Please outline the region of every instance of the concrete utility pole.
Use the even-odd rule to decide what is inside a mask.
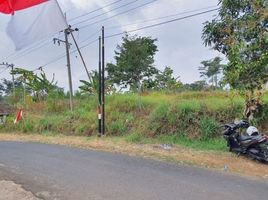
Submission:
[[[10,64],[6,62],[5,64],[4,62],[1,64],[0,65],[6,66],[7,68],[11,68],[11,71],[12,73],[14,69],[14,64]],[[12,77],[12,81],[13,89],[13,95],[15,99],[15,80],[13,72],[12,75],[11,73]]]
[[[71,35],[73,31],[78,31],[78,29],[72,29],[70,25],[68,28],[64,30],[65,38],[65,40],[63,40],[56,38],[53,39],[55,45],[57,43],[59,46],[61,43],[65,43],[66,48],[67,66],[68,71],[69,89],[69,98],[70,110],[73,111],[73,91],[72,78],[71,69],[70,54],[70,50],[71,42],[70,44],[68,40],[68,36],[70,33]]]
[[[70,55],[70,51],[69,53],[70,46],[68,40],[69,29],[65,29],[64,34],[65,32],[65,38],[66,50],[67,62],[68,74],[69,84],[70,106],[70,110],[73,111],[73,94],[72,79],[71,70]]]

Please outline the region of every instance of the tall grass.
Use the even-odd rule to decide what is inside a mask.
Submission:
[[[219,129],[220,124],[230,122],[237,118],[241,118],[243,111],[243,99],[226,92],[186,92],[178,94],[171,94],[153,92],[144,94],[141,97],[136,94],[116,94],[107,97],[106,106],[106,129],[108,135],[117,136],[123,136],[127,137],[129,141],[138,141],[142,138],[161,138],[171,142],[186,141],[211,141],[221,137]],[[6,125],[0,127],[0,131],[10,131],[33,132],[42,134],[48,132],[59,133],[69,135],[96,135],[98,128],[97,109],[98,103],[96,95],[86,98],[75,98],[75,110],[71,113],[68,108],[68,101],[61,98],[57,99],[50,99],[45,102],[37,103],[31,102],[31,105],[26,107],[26,116],[23,121],[15,125],[13,123],[14,115],[10,116]],[[268,117],[268,108],[264,107],[264,113],[257,123],[266,124]],[[265,95],[264,101],[268,102],[268,95]]]

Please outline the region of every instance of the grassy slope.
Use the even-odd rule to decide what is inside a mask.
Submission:
[[[107,97],[106,115],[107,117],[107,131],[108,135],[124,137],[128,142],[151,143],[158,142],[178,144],[195,148],[202,149],[222,150],[226,149],[225,143],[220,137],[220,124],[232,121],[236,118],[241,118],[243,110],[243,99],[233,94],[222,92],[186,92],[188,93],[172,94],[153,93],[143,94],[141,97],[135,94],[129,94],[115,95]],[[19,132],[44,134],[49,133],[58,133],[67,135],[86,136],[97,135],[97,101],[96,97],[90,97],[90,99],[77,99],[75,109],[73,113],[68,111],[68,102],[65,100],[49,100],[44,103],[28,103],[26,107],[26,115],[24,121],[16,125],[13,124],[14,115],[8,118],[8,123],[2,127],[0,131],[5,132]],[[268,96],[265,96],[264,101],[268,102]],[[266,117],[262,117],[262,121],[266,121]]]

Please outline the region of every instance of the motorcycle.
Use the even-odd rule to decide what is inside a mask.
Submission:
[[[248,122],[244,120],[240,120],[242,121],[227,124],[223,125],[224,129],[223,135],[227,142],[227,146],[229,147],[229,151],[237,153],[239,155],[245,155],[257,160],[265,162],[268,162],[268,136],[259,133],[259,132],[255,127],[251,126],[250,126]]]

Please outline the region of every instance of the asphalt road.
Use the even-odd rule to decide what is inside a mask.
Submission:
[[[116,154],[70,148],[59,146],[34,143],[0,142],[0,180],[12,180],[21,185],[27,190],[32,192],[37,196],[43,199],[84,200],[211,200],[268,200],[268,182],[263,180],[255,180],[232,175],[225,172],[217,172],[186,166],[181,166],[144,159]]]

